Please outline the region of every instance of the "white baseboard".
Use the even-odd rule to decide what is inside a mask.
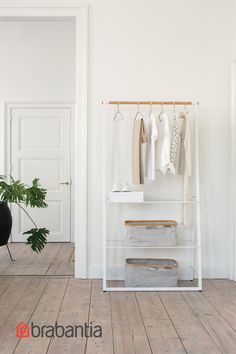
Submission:
[[[214,279],[219,278],[226,279],[230,279],[229,270],[230,269],[226,269],[225,265],[216,265],[213,267],[204,267],[204,265],[202,269],[203,277],[204,278],[210,278]]]

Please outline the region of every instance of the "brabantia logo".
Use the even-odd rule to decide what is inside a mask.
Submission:
[[[67,326],[59,325],[56,321],[54,325],[45,325],[41,326],[37,325],[32,322],[27,326],[24,322],[20,322],[16,327],[16,338],[41,337],[49,337],[47,338],[56,337],[71,337],[73,338],[82,337],[90,338],[88,337],[102,338],[102,327],[98,325],[94,326],[92,322],[88,323],[84,323],[83,325],[73,325],[75,326],[69,325]]]
[[[16,337],[21,338],[26,338],[30,337],[30,329],[24,322],[20,322],[16,327]]]

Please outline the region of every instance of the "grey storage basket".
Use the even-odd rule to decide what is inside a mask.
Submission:
[[[152,247],[166,247],[176,246],[177,232],[177,222],[173,220],[131,220],[125,221],[125,225],[127,230],[125,242],[125,246],[137,246],[143,247],[141,246]]]
[[[172,259],[155,259],[133,258],[126,259],[125,272],[125,286],[128,287],[173,287],[177,286],[177,270],[178,264],[176,260]]]

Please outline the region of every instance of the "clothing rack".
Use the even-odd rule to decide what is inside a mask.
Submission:
[[[111,105],[192,105],[199,104],[199,102],[195,103],[194,103],[190,101],[109,101],[105,103]]]
[[[200,102],[194,101],[139,101],[106,100],[102,101],[103,107],[103,180],[103,291],[190,291],[202,291],[201,240],[200,205],[199,176],[199,148],[197,108]],[[111,201],[109,195],[111,184],[108,171],[110,170],[112,161],[110,143],[110,130],[107,129],[107,125],[111,121],[106,119],[106,110],[108,105],[116,105],[118,109],[116,114],[121,114],[119,105],[136,105],[140,113],[139,105],[149,105],[151,110],[152,105],[171,106],[176,106],[193,107],[193,118],[194,160],[195,172],[192,178],[194,186],[193,195],[188,200],[163,198],[164,199],[144,199],[144,201],[131,203],[128,201]],[[156,216],[166,206],[175,207],[177,214],[186,203],[192,205],[193,215],[193,221],[192,230],[186,239],[181,240],[176,246],[158,246],[152,247],[126,246],[123,239],[117,239],[115,234],[112,230],[110,222],[113,213],[119,212],[119,205],[123,208],[127,207],[129,212],[133,210],[133,205],[139,214],[141,210],[146,210],[151,206],[154,210],[157,208]],[[179,284],[175,287],[126,287],[124,284],[124,265],[113,264],[113,258],[109,258],[109,255],[114,254],[118,257],[124,257],[128,256],[129,252],[137,253],[144,249],[146,254],[151,251],[161,255],[164,251],[167,255],[169,251],[177,255],[188,260],[184,266],[184,270],[193,278],[192,286],[183,286],[183,284]],[[113,271],[112,276],[109,272],[110,268]]]

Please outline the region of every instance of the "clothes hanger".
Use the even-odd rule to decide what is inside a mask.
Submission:
[[[189,112],[187,109],[187,106],[186,101],[184,105],[186,114],[190,113]]]
[[[174,101],[173,110],[173,121],[175,125],[177,122],[176,106],[175,102]]]
[[[179,119],[185,119],[187,115],[189,112],[187,110],[187,106],[185,102],[184,107],[184,111],[181,111],[179,115]]]
[[[176,108],[175,101],[173,105],[173,111],[175,117],[176,112]]]
[[[117,111],[114,117],[113,116],[113,121],[118,120],[116,119],[120,119],[123,120],[124,118],[120,110],[119,106],[119,102],[118,101],[117,107]]]
[[[164,105],[162,101],[161,106],[161,111],[159,115],[159,121],[162,122],[163,118],[162,120],[161,116],[164,112]]]
[[[150,102],[150,107],[149,116],[150,118],[150,116],[153,112],[152,107],[152,102]]]
[[[139,103],[138,101],[138,110],[135,116],[134,121],[135,122],[139,115],[141,118],[142,119],[144,119],[143,114],[140,112]]]

